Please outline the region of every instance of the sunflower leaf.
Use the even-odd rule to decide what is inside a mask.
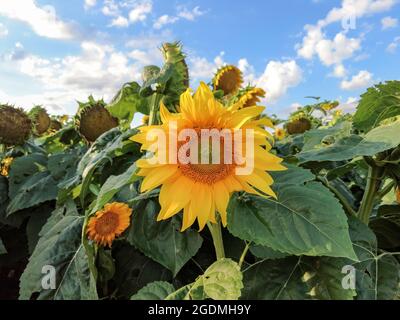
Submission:
[[[232,197],[228,207],[228,229],[234,235],[244,240],[250,241],[256,244],[266,246],[277,251],[294,255],[346,257],[357,260],[350,240],[346,216],[337,199],[325,188],[318,182],[309,182],[304,185],[286,185],[280,188],[278,194],[278,200],[266,199],[250,195],[240,196],[236,194]]]
[[[23,273],[20,280],[20,300],[31,299],[32,294],[36,292],[40,293],[39,299],[97,299],[96,284],[89,270],[88,260],[87,255],[81,241],[82,228],[84,217],[77,214],[74,202],[67,202],[64,206],[56,209],[43,227],[40,233],[40,238],[26,268]],[[51,276],[52,273],[45,270],[51,270],[53,267],[55,271],[55,287],[44,289],[42,283],[51,284],[52,282],[50,277],[47,282],[45,276]],[[47,265],[48,269],[44,269]]]
[[[388,82],[379,84],[374,87],[369,88],[362,96],[353,119],[354,125],[359,130],[366,132],[377,126],[384,120],[395,116],[400,115],[400,81],[388,81]]]
[[[191,229],[184,232],[180,232],[181,224],[180,217],[175,217],[166,221],[157,222],[156,218],[160,208],[158,203],[152,199],[148,199],[137,202],[133,209],[132,220],[131,225],[128,231],[127,240],[147,256],[172,271],[175,276],[188,260],[196,254],[202,244],[202,239],[198,232]]]
[[[131,300],[163,300],[168,296],[174,292],[175,292],[175,289],[173,285],[167,282],[163,281],[157,281],[150,283],[141,289],[134,295],[131,298]]]
[[[336,143],[326,146],[317,145],[313,148],[300,152],[297,156],[301,163],[312,161],[341,161],[351,159],[360,156],[372,156],[378,153],[397,147],[400,143],[400,135],[397,133],[400,132],[400,119],[387,125],[380,126],[368,132],[363,138],[357,135],[353,135],[339,139]]]

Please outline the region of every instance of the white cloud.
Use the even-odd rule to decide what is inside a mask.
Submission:
[[[123,27],[127,27],[129,26],[129,22],[128,19],[122,16],[117,16],[119,17],[114,18],[111,22],[110,26]]]
[[[134,5],[132,9],[129,13],[129,21],[133,23],[145,20],[148,14],[152,12],[152,1],[150,0],[145,0],[135,4]]]
[[[31,27],[34,32],[40,36],[56,39],[70,39],[75,37],[76,33],[72,25],[61,20],[57,15],[54,7],[48,5],[40,7],[37,4],[35,0],[14,0],[10,1],[2,1],[0,8],[0,14],[9,18],[18,20],[26,23]]]
[[[365,70],[361,70],[358,74],[353,76],[350,80],[343,80],[340,85],[343,90],[355,90],[365,88],[369,86],[373,83],[373,74]]]
[[[9,33],[7,28],[1,23],[0,24],[0,38],[6,37],[8,34]]]
[[[381,20],[382,30],[390,29],[391,28],[395,28],[398,24],[398,19],[387,16],[389,17],[385,17]]]
[[[192,9],[193,10],[188,10],[187,8],[183,7],[178,7],[178,17],[191,21],[194,21],[196,18],[205,14],[205,11],[201,11],[199,6],[197,6]]]
[[[87,10],[95,6],[96,6],[97,0],[84,0],[84,6],[85,10]]]
[[[340,32],[335,35],[333,39],[328,38],[324,31],[325,28],[333,23],[342,22],[342,25],[349,21],[349,19],[359,19],[365,16],[374,14],[386,11],[390,9],[395,5],[397,0],[342,0],[341,6],[333,8],[325,17],[313,25],[306,25],[304,29],[306,33],[302,40],[302,42],[296,45],[297,53],[299,57],[310,60],[317,56],[322,63],[327,66],[336,66],[341,65],[344,60],[352,58],[355,53],[361,49],[361,38],[348,38],[345,31]],[[353,20],[357,23],[358,20]]]
[[[166,14],[161,16],[154,22],[153,27],[156,29],[161,29],[164,25],[171,24],[175,23],[179,19],[178,17],[170,16]]]
[[[266,91],[266,99],[272,103],[277,101],[281,97],[286,94],[289,88],[296,86],[301,82],[302,78],[302,70],[293,59],[289,61],[282,62],[278,61],[271,61],[268,63],[264,72],[258,80],[256,85],[262,88]]]
[[[107,16],[117,16],[120,14],[120,10],[118,4],[115,3],[114,0],[104,0],[104,4],[102,8],[102,13]]]
[[[399,46],[400,46],[400,37],[396,37],[396,39],[395,37],[391,43],[390,43],[386,49],[387,52],[394,54]]]
[[[250,64],[246,58],[240,58],[238,62],[238,68],[242,71],[243,75],[243,79],[245,84],[254,83],[256,80],[255,71],[254,67]]]

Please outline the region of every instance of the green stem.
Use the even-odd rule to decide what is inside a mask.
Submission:
[[[239,264],[239,268],[241,269],[246,256],[251,244],[250,242],[246,242],[246,245],[243,251],[238,264]]]
[[[335,188],[325,179],[318,177],[318,181],[319,180],[332,192],[333,192],[338,199],[341,203],[348,214],[352,216],[356,216],[357,214],[356,212],[344,196]]]
[[[212,236],[216,254],[216,259],[219,260],[225,258],[225,254],[223,242],[221,227],[221,222],[219,221],[216,223],[212,223],[208,222],[207,225],[209,229]]]
[[[162,94],[156,92],[152,95],[150,103],[149,125],[149,126],[153,125],[158,124],[158,113],[161,100],[163,96]]]
[[[380,186],[381,176],[383,172],[382,168],[375,166],[370,166],[369,168],[366,187],[360,208],[359,207],[358,215],[359,219],[368,225],[370,217],[374,204],[375,197],[378,190]]]
[[[380,199],[381,199],[386,195],[396,186],[396,183],[393,179],[390,183],[379,192],[377,194],[377,198]]]

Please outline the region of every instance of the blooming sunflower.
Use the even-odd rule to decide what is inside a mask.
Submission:
[[[276,128],[275,131],[275,136],[278,140],[282,140],[286,137],[286,133],[285,129],[281,128]]]
[[[3,159],[0,164],[0,175],[7,177],[8,176],[11,165],[14,159],[11,157],[7,157]]]
[[[241,86],[243,82],[242,73],[236,66],[231,65],[227,65],[219,69],[215,75],[213,81],[214,90],[222,90],[226,96],[234,93],[238,91]]]
[[[207,85],[203,82],[192,97],[189,89],[180,96],[180,113],[171,114],[162,103],[160,107],[161,125],[141,127],[140,132],[131,139],[142,144],[142,150],[152,150],[153,154],[150,158],[137,160],[137,165],[140,169],[138,175],[144,177],[141,186],[141,192],[146,192],[161,186],[159,200],[161,207],[157,220],[165,220],[169,218],[183,210],[183,218],[182,231],[191,226],[197,219],[201,231],[208,222],[215,223],[217,210],[225,227],[227,223],[227,207],[231,193],[238,191],[244,191],[266,197],[275,195],[270,187],[273,183],[273,179],[266,171],[278,171],[287,169],[281,165],[282,159],[270,153],[271,146],[266,139],[272,135],[262,127],[273,126],[270,120],[266,118],[255,120],[265,108],[256,106],[239,110],[239,103],[226,108],[214,98],[213,93]],[[154,161],[161,152],[169,159],[170,129],[172,122],[177,127],[178,133],[180,129],[194,129],[198,136],[201,129],[234,130],[241,130],[252,129],[254,133],[254,150],[253,154],[243,156],[254,161],[252,172],[246,175],[238,174],[236,169],[240,167],[234,163],[228,164],[221,158],[220,163],[205,164],[194,162],[183,163],[179,158],[178,150],[171,156],[179,159],[174,163],[169,162],[164,164]],[[161,130],[165,135],[167,144],[154,152],[154,139],[149,141],[147,134],[153,129]],[[243,137],[239,142],[239,149],[246,150],[247,140]],[[222,149],[227,150],[228,146],[225,142],[221,142]],[[198,157],[204,151],[201,148]]]
[[[108,245],[110,248],[113,241],[116,237],[120,235],[126,230],[130,223],[130,216],[132,211],[127,204],[114,202],[116,203],[112,203],[106,204],[102,210],[96,212],[95,216],[91,217],[88,224],[87,229],[88,238],[94,241],[98,244],[104,246]]]
[[[255,87],[253,88],[249,88],[240,98],[241,108],[244,108],[254,106],[258,104],[258,103],[262,100],[260,99],[265,97],[266,93],[263,89]]]

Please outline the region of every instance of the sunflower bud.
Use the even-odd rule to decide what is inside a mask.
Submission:
[[[38,135],[42,135],[44,133],[49,129],[51,124],[51,120],[47,112],[43,107],[39,106],[35,106],[29,113],[29,117],[30,117],[33,123],[34,127],[34,133]]]
[[[32,129],[32,125],[31,121],[25,112],[21,109],[17,108],[7,105],[0,105],[0,144],[10,145],[21,145],[27,141],[31,133]]]

